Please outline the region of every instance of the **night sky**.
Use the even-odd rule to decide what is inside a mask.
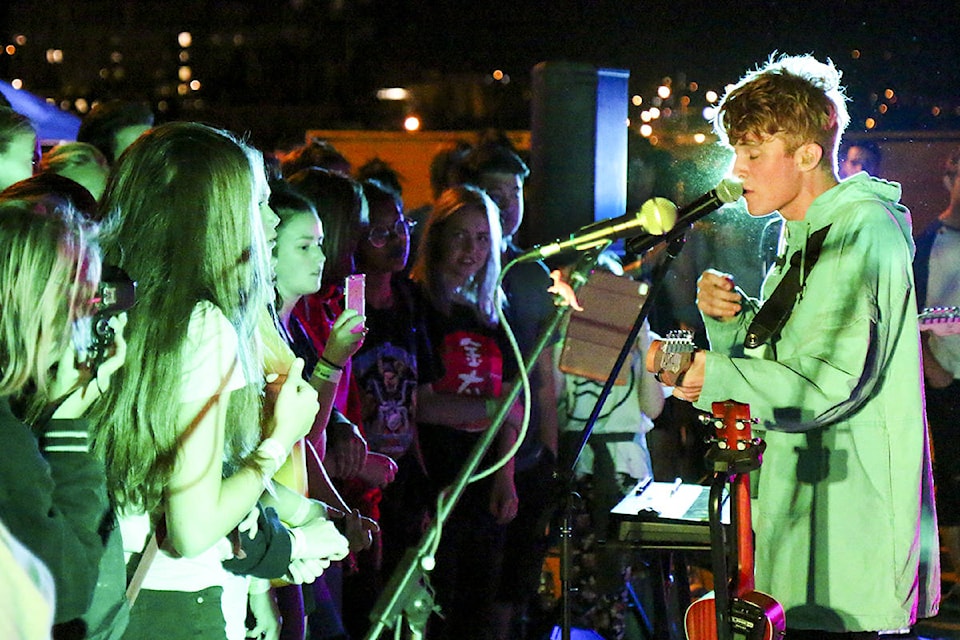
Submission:
[[[499,0],[425,3],[412,0],[393,0],[376,3],[381,32],[391,56],[419,60],[422,64],[446,70],[501,68],[524,71],[541,60],[564,58],[629,69],[639,83],[655,83],[663,76],[685,72],[691,81],[726,83],[734,80],[773,51],[814,54],[831,58],[847,73],[847,81],[871,90],[891,82],[911,90],[959,94],[960,6],[957,2],[822,1],[714,2],[691,0],[616,2],[557,0],[549,3]],[[853,50],[860,50],[859,60],[850,59]]]
[[[488,74],[499,68],[516,81],[514,88],[528,85],[531,68],[541,61],[564,60],[625,69],[631,72],[631,91],[649,97],[665,77],[719,91],[776,51],[829,57],[843,70],[855,126],[880,105],[877,97],[890,88],[897,96],[880,128],[960,128],[960,2],[824,0],[789,1],[625,0],[260,0],[97,0],[39,4],[32,0],[7,0],[0,9],[0,29],[8,39],[28,22],[32,31],[42,31],[45,48],[86,22],[125,32],[128,45],[133,29],[191,30],[195,34],[259,30],[267,45],[253,56],[264,84],[225,98],[236,104],[239,99],[303,102],[321,94],[352,109],[379,86],[403,86],[448,74]],[[230,75],[231,64],[217,64],[226,88],[237,86],[238,77]],[[930,111],[941,106],[944,117],[930,118]],[[341,34],[330,37],[331,22],[337,24]],[[323,74],[334,80],[325,84],[315,79]],[[210,91],[206,98],[216,102],[217,93]],[[147,76],[151,69],[129,74]],[[211,90],[216,80],[207,72]],[[101,61],[92,61],[93,75]],[[345,71],[328,68],[340,64]]]

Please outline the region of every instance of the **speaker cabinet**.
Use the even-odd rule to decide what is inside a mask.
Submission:
[[[543,62],[534,67],[532,75],[531,172],[527,187],[528,211],[523,238],[525,244],[541,244],[570,235],[575,230],[590,223],[626,213],[627,131],[629,70],[605,69],[583,64],[562,62]]]

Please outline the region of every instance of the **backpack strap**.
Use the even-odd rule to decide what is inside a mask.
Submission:
[[[156,530],[151,535],[141,555],[134,573],[127,586],[126,595],[130,607],[132,610],[146,575],[159,549],[159,544]]]

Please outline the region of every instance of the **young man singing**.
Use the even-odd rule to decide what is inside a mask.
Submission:
[[[859,174],[839,183],[836,152],[848,118],[837,68],[808,56],[780,57],[747,75],[723,98],[716,120],[717,133],[736,151],[732,174],[742,181],[749,214],[759,217],[777,212],[785,219],[780,258],[763,286],[763,304],[740,295],[731,276],[708,269],[698,281],[698,304],[707,328],[712,350],[698,352],[673,394],[709,411],[712,402],[730,399],[748,404],[766,448],[754,500],[753,521],[756,537],[756,587],[784,605],[789,638],[876,637],[878,631],[904,628],[936,611],[939,599],[939,560],[923,399],[918,326],[911,264],[913,251],[909,211],[899,203],[900,186]]]

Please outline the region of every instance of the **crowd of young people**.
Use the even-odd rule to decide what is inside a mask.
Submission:
[[[350,163],[327,144],[313,141],[288,154],[265,154],[227,130],[192,122],[155,123],[142,109],[109,104],[93,111],[78,142],[47,151],[35,177],[37,138],[27,118],[0,106],[0,367],[0,418],[15,454],[0,469],[0,556],[5,576],[29,587],[4,604],[0,630],[30,637],[99,638],[362,638],[391,572],[437,517],[437,504],[497,414],[506,416],[483,465],[503,457],[507,463],[467,489],[443,526],[430,576],[442,614],[426,623],[427,638],[521,638],[546,548],[560,431],[574,429],[561,407],[576,405],[555,364],[557,335],[531,367],[533,418],[526,426],[522,402],[501,406],[554,310],[547,268],[534,261],[500,279],[502,266],[516,256],[527,167],[507,141],[492,139],[439,154],[435,202],[421,213],[416,247],[400,188],[381,165],[352,178]],[[707,410],[714,399],[750,402],[768,443],[757,513],[758,584],[781,598],[793,636],[901,629],[936,610],[938,570],[912,276],[909,218],[893,187],[860,174],[839,182],[836,156],[846,117],[836,69],[807,57],[784,57],[749,75],[720,104],[717,128],[735,150],[734,174],[743,181],[750,214],[779,213],[786,220],[784,249],[809,257],[810,237],[825,228],[818,266],[800,261],[800,289],[762,353],[739,347],[759,304],[741,296],[730,275],[708,270],[700,280],[698,302],[713,349],[698,352],[672,394]],[[638,366],[629,416],[610,430],[635,432],[638,444],[664,403]],[[653,473],[643,444],[628,450],[614,446],[605,484],[623,490]],[[366,274],[365,312],[345,300],[345,277]],[[112,288],[134,283],[136,296],[122,309],[110,309]],[[763,293],[788,276],[788,262],[777,265]],[[869,529],[888,561],[859,539]],[[519,360],[501,319],[516,329]],[[75,186],[68,188],[41,177],[52,172]],[[835,463],[809,465],[804,450]],[[650,336],[636,346],[639,363]]]

